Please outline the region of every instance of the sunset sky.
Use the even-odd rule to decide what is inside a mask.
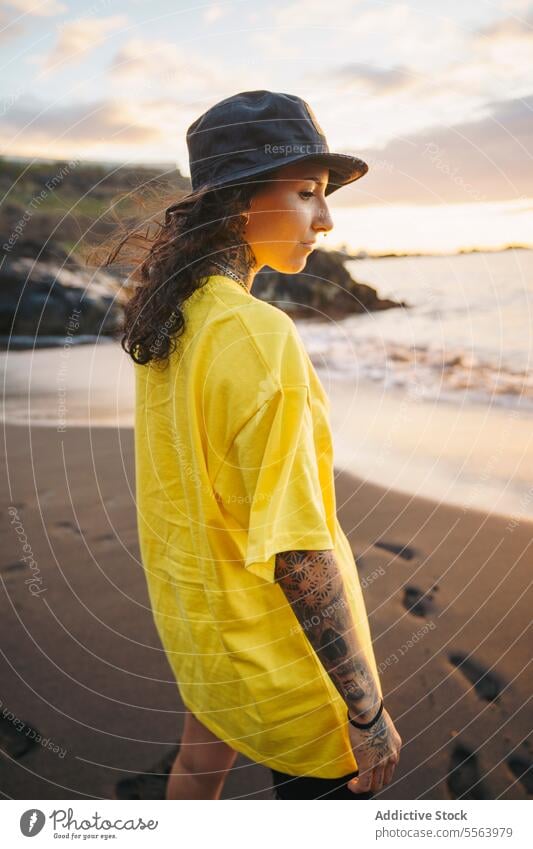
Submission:
[[[509,243],[533,243],[533,5],[522,0],[383,2],[372,0],[297,0],[286,2],[258,0],[195,3],[188,0],[69,0],[4,0],[0,13],[1,80],[0,97],[0,148],[3,155],[36,158],[76,158],[117,162],[167,163],[189,174],[185,136],[188,125],[212,104],[239,91],[265,88],[299,95],[309,102],[326,134],[331,150],[358,154],[370,164],[368,176],[331,196],[335,228],[327,242],[373,251],[451,251],[466,247],[499,247]]]

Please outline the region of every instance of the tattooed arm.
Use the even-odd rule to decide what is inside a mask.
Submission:
[[[275,578],[286,596],[306,636],[332,681],[347,705],[350,716],[359,722],[368,722],[376,715],[380,702],[378,683],[364,658],[359,655],[360,647],[342,577],[333,551],[294,550],[278,553],[276,557]],[[354,792],[376,791],[391,780],[394,769],[398,761],[401,740],[385,709],[378,721],[367,731],[357,729],[349,725],[350,737],[359,768],[358,784],[347,786]]]
[[[357,657],[359,648],[352,615],[346,595],[343,581],[333,551],[296,551],[279,552],[276,558],[275,578],[285,594],[308,639],[335,686],[346,703],[350,714],[356,721],[365,722],[375,714],[380,704],[380,698],[377,683],[364,658]]]

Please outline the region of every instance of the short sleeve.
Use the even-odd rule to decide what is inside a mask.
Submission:
[[[327,469],[321,467],[315,444],[308,385],[283,386],[277,390],[246,423],[236,435],[225,461],[226,468],[231,467],[232,475],[226,479],[240,482],[247,506],[248,533],[245,548],[244,568],[270,583],[274,583],[275,561],[277,552],[297,549],[322,550],[333,550],[334,518],[328,516],[321,485]]]

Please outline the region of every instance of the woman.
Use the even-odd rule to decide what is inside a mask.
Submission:
[[[217,798],[238,751],[271,768],[277,798],[368,798],[391,781],[402,741],[384,707],[363,598],[351,549],[336,517],[329,402],[291,319],[282,311],[252,296],[253,276],[265,265],[287,274],[301,272],[319,236],[333,227],[325,196],[364,175],[368,167],[358,158],[330,153],[324,135],[308,105],[297,96],[254,90],[225,99],[203,114],[187,131],[193,192],[167,208],[164,220],[137,273],[138,286],[127,307],[123,346],[135,361],[137,397],[135,431],[137,509],[140,545],[156,626],[187,710],[180,749],[167,783],[166,799]]]

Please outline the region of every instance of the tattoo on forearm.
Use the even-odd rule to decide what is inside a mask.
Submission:
[[[356,657],[358,648],[355,635],[354,624],[341,574],[336,563],[334,552],[329,550],[321,551],[295,550],[278,553],[276,559],[275,578],[284,592],[296,616],[308,639],[353,716],[372,709],[379,701],[379,695],[373,675],[364,661]],[[377,732],[380,723],[375,724]]]

